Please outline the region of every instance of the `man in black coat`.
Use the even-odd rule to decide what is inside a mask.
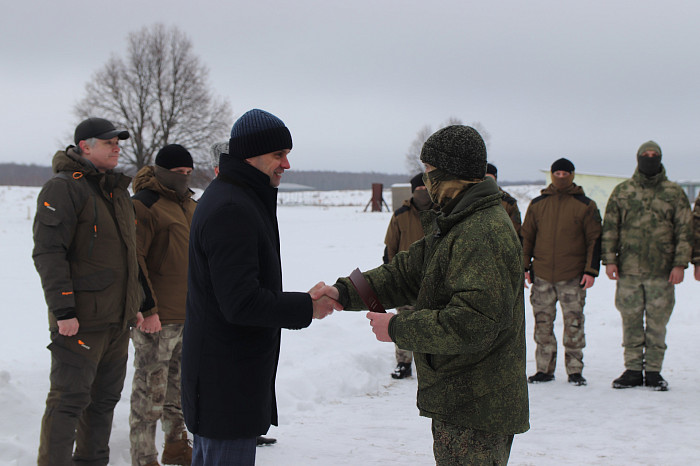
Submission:
[[[271,425],[277,425],[275,380],[280,348],[281,328],[300,329],[309,326],[312,318],[322,318],[341,306],[328,297],[313,302],[309,293],[282,292],[280,244],[276,213],[277,189],[284,171],[290,168],[288,155],[292,147],[291,133],[280,119],[265,111],[255,109],[246,113],[233,124],[228,154],[221,154],[218,176],[207,188],[200,199],[193,218],[190,237],[187,313],[183,340],[182,381],[183,410],[187,427],[194,435],[193,464],[255,464],[256,436],[265,434]]]

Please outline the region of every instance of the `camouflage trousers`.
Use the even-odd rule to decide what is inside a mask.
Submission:
[[[514,437],[512,434],[500,434],[482,431],[452,424],[436,420],[432,420],[432,432],[434,441],[433,448],[436,466],[481,465],[507,465]]]
[[[618,278],[615,299],[615,304],[622,317],[624,357],[625,369],[634,370],[661,371],[666,348],[665,340],[667,324],[670,318],[675,302],[674,285],[670,284],[667,278],[646,278],[625,275]]]
[[[585,304],[586,291],[579,286],[580,278],[552,283],[536,276],[532,286],[530,299],[535,319],[534,339],[537,344],[535,356],[537,371],[551,374],[555,372],[557,353],[557,342],[554,332],[554,323],[556,316],[556,304],[558,300],[562,310],[564,325],[563,345],[565,349],[565,364],[567,374],[581,373],[583,368],[583,350],[585,346],[584,319],[583,309]]]
[[[411,351],[401,349],[395,345],[395,354],[397,363],[402,363],[411,364],[413,359]],[[409,305],[406,306],[401,306],[396,308],[397,314],[399,314],[404,311],[408,310],[412,311],[416,307]]]
[[[181,407],[180,368],[182,349],[183,324],[165,324],[159,333],[147,334],[133,328],[131,335],[135,350],[134,361],[135,370],[132,387],[130,419],[130,437],[132,465],[137,466],[144,465],[157,460],[158,453],[155,443],[156,424],[160,419],[166,442],[177,441],[185,430],[184,420]]]

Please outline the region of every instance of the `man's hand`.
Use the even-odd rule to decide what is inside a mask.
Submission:
[[[135,326],[136,328],[140,328],[141,324],[143,323],[144,319],[142,312],[138,311],[140,312],[137,312],[136,320],[136,324]]]
[[[309,293],[313,301],[313,319],[322,319],[333,312],[335,310],[342,310],[343,308],[337,301],[339,294],[337,288],[327,285],[321,281],[312,288]]]
[[[595,279],[596,278],[590,275],[584,274],[580,283],[582,290],[586,290],[594,285]]]
[[[694,268],[694,276],[697,281],[700,281],[700,264],[696,264]]]
[[[529,271],[525,271],[524,274],[524,287],[529,289],[528,284],[532,284],[530,273]]]
[[[142,324],[137,328],[144,333],[156,333],[162,330],[161,322],[157,313],[156,313],[144,318]]]
[[[672,268],[671,273],[670,273],[668,282],[674,285],[680,284],[683,281],[684,277],[684,268],[680,266],[677,266]]]
[[[619,276],[618,267],[616,264],[609,264],[605,266],[605,272],[609,279],[614,280],[618,280]]]
[[[366,316],[370,321],[370,323],[372,330],[375,334],[377,340],[384,342],[393,342],[389,335],[388,328],[389,322],[395,314],[393,313],[382,313],[368,312]]]
[[[70,318],[72,319],[60,320],[57,321],[58,325],[59,333],[64,336],[73,336],[77,334],[79,327],[79,323],[77,318]]]

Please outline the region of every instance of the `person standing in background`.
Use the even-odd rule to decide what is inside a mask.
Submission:
[[[503,198],[501,202],[504,208],[508,214],[512,222],[518,236],[522,240],[520,231],[521,229],[521,215],[517,204],[517,200],[499,186],[499,189],[503,195]],[[488,162],[486,176],[490,177],[497,181],[497,167]]]

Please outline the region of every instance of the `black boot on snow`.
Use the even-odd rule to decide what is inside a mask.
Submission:
[[[576,386],[583,386],[587,385],[587,381],[586,380],[581,374],[582,373],[573,373],[568,376],[568,383],[569,383]]]
[[[395,369],[391,375],[395,379],[401,379],[412,376],[412,368],[410,363],[398,363]]]
[[[645,376],[645,386],[651,387],[656,391],[668,391],[668,384],[666,380],[660,375],[660,372],[652,371],[646,371]]]
[[[621,389],[634,387],[643,385],[644,380],[643,379],[642,371],[638,370],[625,370],[625,372],[619,377],[612,382],[612,387],[616,389]]]
[[[553,374],[549,374],[542,372],[537,372],[535,375],[528,377],[528,383],[541,383],[553,381],[555,378]]]

